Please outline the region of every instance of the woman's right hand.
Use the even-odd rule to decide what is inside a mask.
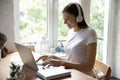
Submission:
[[[36,61],[37,63],[39,60],[43,60],[44,61],[48,59],[52,59],[63,60],[62,58],[52,55],[42,55],[44,56],[40,56]]]
[[[49,57],[49,55],[42,55],[44,56],[40,56],[36,61],[37,63],[39,60],[43,60],[44,61],[48,59]]]

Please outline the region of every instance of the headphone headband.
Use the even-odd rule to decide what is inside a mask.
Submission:
[[[78,22],[82,22],[83,18],[81,14],[81,11],[78,3],[75,3],[76,6],[78,11],[78,16],[76,18],[77,23]]]

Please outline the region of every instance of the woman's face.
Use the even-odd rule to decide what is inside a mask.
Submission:
[[[75,16],[67,12],[63,12],[64,25],[65,23],[68,27],[70,29],[77,25],[76,18]]]

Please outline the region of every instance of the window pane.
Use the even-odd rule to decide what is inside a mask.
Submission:
[[[97,43],[98,41],[97,48],[97,59],[102,60],[103,58],[103,37],[104,31],[103,33],[104,29],[104,16],[105,4],[105,0],[91,0],[91,4],[89,5],[91,5],[90,10],[90,26],[96,30],[98,39],[96,40],[98,40]]]
[[[20,0],[19,4],[20,2],[20,32],[21,42],[35,42],[40,41],[42,36],[46,37],[47,35],[47,0]]]

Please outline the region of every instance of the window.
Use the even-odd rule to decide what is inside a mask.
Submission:
[[[43,37],[47,37],[47,0],[34,0],[36,1],[32,0],[20,0],[19,4],[20,2],[20,32],[21,42],[36,42],[40,40],[42,36]]]
[[[98,44],[97,45],[97,59],[102,60],[103,60],[103,45],[104,47],[103,42],[104,38],[103,40],[104,32],[104,21],[105,17],[104,19],[105,9],[105,0],[98,0],[100,1],[96,0],[91,0],[90,11],[90,26],[95,29],[97,33],[97,38],[98,36],[97,40]]]
[[[32,0],[20,0],[19,4],[20,2],[20,39],[21,43],[34,44],[36,44],[34,45],[38,47],[35,47],[36,52],[37,51],[40,51],[40,43],[43,39],[47,38],[48,34],[47,36],[48,33],[46,32],[48,31],[47,28],[48,30],[47,25],[47,0],[34,0],[36,1]]]
[[[40,44],[41,40],[44,38],[48,39],[49,41],[49,48],[56,48],[59,44],[59,42],[62,42],[64,45],[65,38],[68,32],[68,28],[67,27],[64,23],[63,20],[62,11],[65,6],[70,2],[80,2],[80,0],[46,0],[20,0],[20,32],[21,42],[36,43]],[[104,14],[105,0],[100,1],[96,0],[91,0],[90,7],[90,26],[96,30],[98,38],[97,57],[100,60],[102,60],[103,52],[103,41],[104,27],[103,29],[104,23]],[[40,50],[40,45],[38,45],[38,49]],[[24,4],[24,8],[23,6]]]
[[[67,0],[67,2],[66,4],[66,0],[36,0],[35,1],[31,0],[20,0],[20,34],[21,42],[24,43],[35,43],[40,44],[41,40],[43,37],[49,39],[49,47],[53,47],[56,48],[58,43],[56,42],[60,40],[64,40],[64,39],[67,34],[68,28],[67,30],[66,24],[65,26],[63,20],[62,11],[63,7],[68,4],[68,2],[79,2],[79,0],[74,0],[76,1],[71,0]],[[56,5],[57,4],[59,5]]]

